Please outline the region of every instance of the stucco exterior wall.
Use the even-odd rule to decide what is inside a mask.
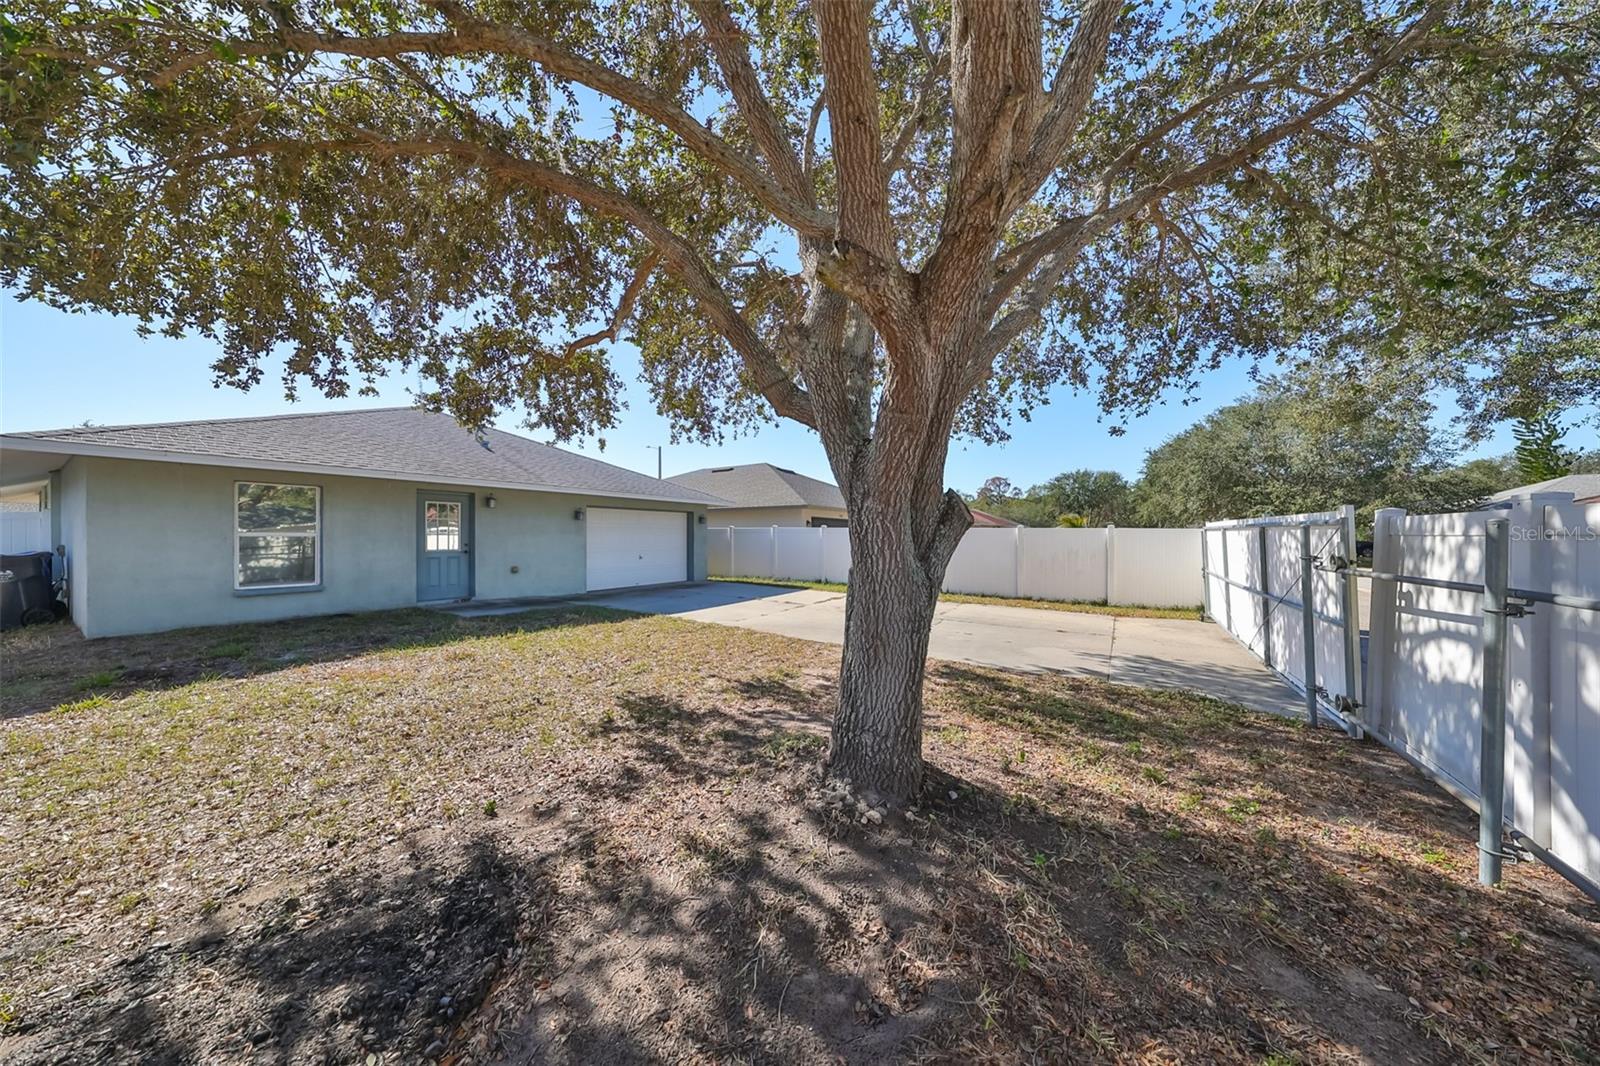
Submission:
[[[709,523],[716,526],[751,527],[786,526],[806,526],[812,517],[818,516],[843,519],[846,513],[840,510],[800,507],[772,507],[768,508],[719,508],[709,512]]]
[[[87,617],[89,613],[87,544],[87,467],[85,459],[75,458],[68,461],[60,472],[60,486],[57,500],[53,501],[52,514],[53,528],[59,522],[58,542],[65,545],[68,580],[68,600],[72,618],[78,619]]]
[[[826,508],[808,508],[803,509],[803,519],[802,524],[809,524],[813,518],[825,518],[843,520],[847,519],[847,512],[843,510],[838,510]]]
[[[588,506],[672,511],[687,514],[685,521],[690,524],[688,572],[691,580],[706,581],[706,525],[697,519],[707,512],[685,505],[562,494],[548,494],[494,490],[497,505],[492,509],[485,507],[486,492],[476,492],[475,514],[478,525],[475,569],[476,597],[482,599],[576,595],[585,591],[587,520],[576,520],[573,513]],[[518,574],[510,573],[511,566],[518,566]]]
[[[682,511],[691,525],[690,579],[705,580],[705,530],[692,506],[507,490],[475,490],[413,482],[77,456],[63,470],[64,526],[73,558],[73,615],[87,637],[412,606],[417,602],[418,491],[432,487],[442,492],[469,493],[473,502],[474,598],[575,595],[585,590],[585,522],[574,519],[574,511],[585,506],[623,506]],[[239,593],[233,588],[234,484],[237,480],[316,485],[322,489],[321,586],[314,590]],[[76,493],[83,503],[76,513],[70,501]],[[484,506],[491,491],[497,507]]]

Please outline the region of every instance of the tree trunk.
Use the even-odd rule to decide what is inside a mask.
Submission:
[[[931,580],[909,546],[878,534],[871,525],[851,523],[852,564],[849,579],[838,702],[829,757],[829,773],[850,782],[864,799],[874,803],[898,804],[916,793],[922,778],[922,685],[938,581]]]

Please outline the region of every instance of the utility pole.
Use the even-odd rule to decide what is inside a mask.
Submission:
[[[658,471],[657,476],[658,480],[663,479],[663,474],[662,459],[664,446],[645,446],[657,451],[658,455]]]

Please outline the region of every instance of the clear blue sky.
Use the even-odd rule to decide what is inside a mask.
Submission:
[[[247,393],[213,386],[209,367],[219,351],[206,339],[139,338],[133,321],[99,313],[68,314],[0,292],[0,428],[7,432],[55,428],[89,422],[108,424],[232,417],[410,403],[415,377],[395,375],[382,384],[380,397],[333,400],[304,392],[297,403],[286,402],[275,367],[269,369],[262,385]],[[1091,396],[1059,387],[1050,405],[1036,411],[1033,421],[1016,423],[1011,442],[992,446],[970,441],[955,441],[948,465],[947,484],[971,492],[989,476],[1002,475],[1023,488],[1073,468],[1113,469],[1135,477],[1146,451],[1200,418],[1251,391],[1245,365],[1235,363],[1209,376],[1188,407],[1176,391],[1150,415],[1131,423],[1125,436],[1111,436]],[[820,443],[811,431],[787,422],[717,446],[669,444],[664,464],[668,475],[703,466],[768,461],[832,481]],[[631,345],[614,349],[617,372],[630,385],[619,428],[607,434],[604,450],[590,439],[565,446],[654,475],[657,461],[651,446],[669,441],[667,422],[656,413],[638,375]],[[1497,454],[1510,449],[1510,435],[1503,432],[1471,454]],[[514,417],[507,417],[501,428],[523,433]]]

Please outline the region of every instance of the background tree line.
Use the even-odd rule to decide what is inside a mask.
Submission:
[[[1315,511],[1353,502],[1366,522],[1378,507],[1397,506],[1421,513],[1470,509],[1498,491],[1571,473],[1600,472],[1600,450],[1568,447],[1556,413],[1544,408],[1526,413],[1515,424],[1516,449],[1506,456],[1457,462],[1444,434],[1412,404],[1392,407],[1375,399],[1269,381],[1244,400],[1220,409],[1148,452],[1137,481],[1110,470],[1072,469],[1024,490],[1003,477],[989,478],[971,498],[974,506],[1028,526],[1191,526],[1222,518]]]

